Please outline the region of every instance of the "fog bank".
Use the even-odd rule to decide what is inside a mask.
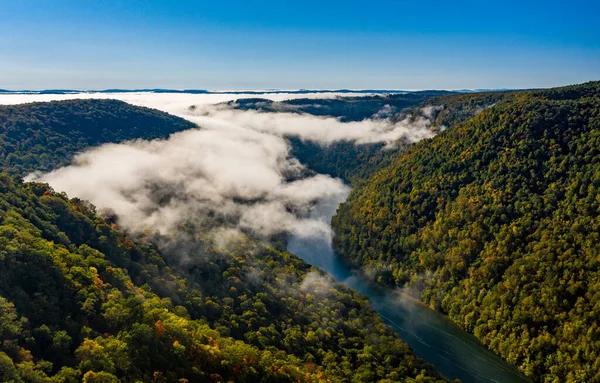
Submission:
[[[88,150],[75,156],[72,164],[46,174],[32,174],[27,179],[49,183],[57,191],[64,191],[70,196],[89,200],[101,210],[115,212],[120,225],[132,231],[154,230],[166,235],[178,229],[181,224],[192,221],[199,225],[230,231],[240,231],[263,237],[286,233],[302,237],[331,235],[328,220],[308,216],[311,206],[320,201],[345,199],[350,190],[341,180],[325,175],[308,175],[304,166],[290,156],[290,148],[286,137],[293,136],[325,145],[344,140],[360,144],[382,142],[389,145],[400,139],[413,142],[432,136],[427,115],[394,123],[387,117],[344,123],[335,118],[293,113],[270,113],[236,110],[224,104],[212,104],[243,96],[230,94],[208,95],[137,93],[99,94],[104,98],[117,98],[136,105],[155,108],[187,119],[197,124],[199,128],[173,134],[168,139],[149,141],[139,140],[117,144],[109,144]],[[28,101],[49,99],[94,98],[94,94],[73,95],[22,95],[0,96],[0,103],[14,97]],[[299,96],[319,98],[336,96],[336,94],[300,94]],[[260,95],[275,100],[290,98],[288,94]],[[388,117],[389,111],[385,110],[379,115]]]

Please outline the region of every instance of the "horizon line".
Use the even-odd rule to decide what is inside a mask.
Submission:
[[[8,89],[0,88],[0,94],[69,94],[92,93],[159,93],[202,94],[275,94],[288,93],[292,94],[315,93],[356,93],[395,94],[421,92],[476,92],[546,89],[547,88],[465,88],[443,89],[376,89],[362,88],[354,89],[350,88],[330,89],[276,89],[272,88],[268,89],[190,89],[160,88],[117,88],[95,89],[62,89],[58,88],[52,89]]]

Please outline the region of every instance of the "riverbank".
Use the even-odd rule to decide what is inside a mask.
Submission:
[[[334,254],[331,245],[331,240],[328,236],[307,238],[291,236],[288,242],[287,249],[308,263],[329,273],[335,280],[368,296],[374,308],[378,311],[382,318],[413,350],[416,355],[435,366],[442,374],[450,379],[459,379],[464,383],[520,383],[531,382],[514,368],[480,343],[475,337],[462,329],[445,316],[433,310],[418,299],[393,289],[374,285]],[[335,213],[340,201],[326,201],[315,206],[312,215],[329,222]]]

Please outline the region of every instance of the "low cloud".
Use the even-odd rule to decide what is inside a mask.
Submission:
[[[318,296],[322,297],[328,295],[333,287],[331,277],[328,276],[318,271],[311,271],[305,275],[300,286],[300,291],[307,293],[311,293]]]
[[[291,110],[277,113],[269,113],[253,110],[243,110],[235,109],[223,103],[243,99],[260,97],[273,101],[281,101],[300,98],[315,99],[329,99],[345,96],[357,96],[366,94],[311,93],[301,94],[279,93],[267,94],[183,94],[138,92],[140,93],[90,93],[59,95],[33,95],[29,94],[9,95],[0,95],[0,104],[13,104],[40,101],[51,101],[73,99],[116,99],[136,105],[158,109],[181,117],[196,123],[202,127],[220,124],[222,128],[248,129],[281,137],[292,136],[326,145],[341,141],[353,141],[358,144],[377,143],[385,143],[389,146],[401,139],[406,142],[416,142],[434,135],[430,129],[432,116],[442,107],[424,107],[419,115],[415,116],[408,115],[398,121],[393,120],[394,108],[386,105],[370,119],[357,122],[341,122],[338,118],[317,116],[296,113]]]
[[[212,105],[241,95],[193,95],[179,94],[127,93],[123,94],[101,94],[101,98],[116,98],[137,105],[151,107],[183,117],[197,124],[199,128],[173,134],[168,139],[149,141],[139,140],[118,144],[107,144],[78,154],[71,165],[45,174],[32,174],[27,179],[49,183],[54,188],[71,196],[89,200],[101,210],[115,212],[120,225],[132,231],[142,232],[151,229],[163,234],[170,234],[188,221],[215,230],[215,247],[226,248],[226,240],[239,238],[237,232],[265,237],[283,233],[290,233],[301,237],[330,236],[329,222],[309,216],[310,208],[319,201],[344,199],[350,189],[339,180],[325,175],[309,175],[303,165],[290,156],[290,148],[286,137],[293,136],[327,145],[339,141],[353,141],[358,144],[381,142],[391,145],[398,140],[415,142],[433,135],[429,128],[431,121],[425,116],[408,117],[397,122],[384,118],[344,123],[335,118],[293,113],[270,113],[236,110],[223,104]],[[59,99],[74,98],[92,98],[98,95],[60,95]],[[274,100],[288,99],[290,95],[270,94],[264,96]],[[45,95],[21,95],[32,101]],[[304,95],[302,97],[332,97],[336,95]],[[0,103],[4,103],[6,98],[15,96],[1,96]],[[381,115],[392,112],[386,109]]]
[[[226,105],[203,105],[189,110],[184,117],[202,126],[215,120],[252,130],[282,137],[294,136],[303,140],[316,142],[326,145],[341,141],[353,141],[358,144],[376,143],[380,142],[390,144],[402,139],[408,142],[415,142],[434,136],[430,128],[431,120],[423,115],[413,119],[409,117],[394,123],[389,118],[367,119],[357,122],[341,122],[338,118],[315,116],[307,114],[289,113],[284,112],[270,113],[252,110],[243,110],[233,109]]]
[[[283,101],[293,99],[333,99],[339,97],[348,97],[367,96],[371,94],[353,93],[287,93],[283,91],[279,93],[234,93],[202,94],[180,93],[154,93],[150,92],[100,93],[54,94],[0,94],[0,104],[7,105],[35,102],[44,102],[77,99],[116,99],[136,105],[149,107],[170,112],[184,110],[191,105],[209,105],[242,99],[255,98],[259,97],[273,101]]]
[[[428,106],[421,108],[421,112],[424,117],[428,119],[430,119],[434,118],[437,113],[443,109],[443,105],[438,105],[440,106]]]
[[[394,107],[387,104],[386,104],[377,112],[371,117],[374,119],[380,119],[389,118],[393,116],[393,115],[397,113],[397,109]]]
[[[289,149],[285,140],[275,136],[226,124],[209,124],[203,129],[194,129],[175,134],[165,140],[143,141],[104,145],[77,155],[72,165],[41,175],[31,175],[29,179],[48,183],[56,189],[93,202],[99,209],[112,210],[118,216],[119,224],[133,231],[144,231],[147,227],[166,235],[185,222],[190,221],[211,226],[217,225],[265,236],[286,232],[302,236],[308,236],[329,231],[328,225],[318,220],[306,218],[311,205],[321,199],[348,192],[348,187],[339,180],[323,175],[302,178],[303,167],[294,159],[288,157]]]

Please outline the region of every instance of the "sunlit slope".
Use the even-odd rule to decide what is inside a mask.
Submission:
[[[600,315],[600,195],[600,81],[580,85],[548,90],[518,93],[430,140],[423,141],[400,153],[391,165],[378,172],[362,187],[354,190],[347,203],[343,204],[333,222],[337,233],[335,244],[340,253],[380,283],[405,287],[433,307],[446,313],[458,324],[476,335],[480,340],[537,381],[600,381],[600,331],[597,320]]]

